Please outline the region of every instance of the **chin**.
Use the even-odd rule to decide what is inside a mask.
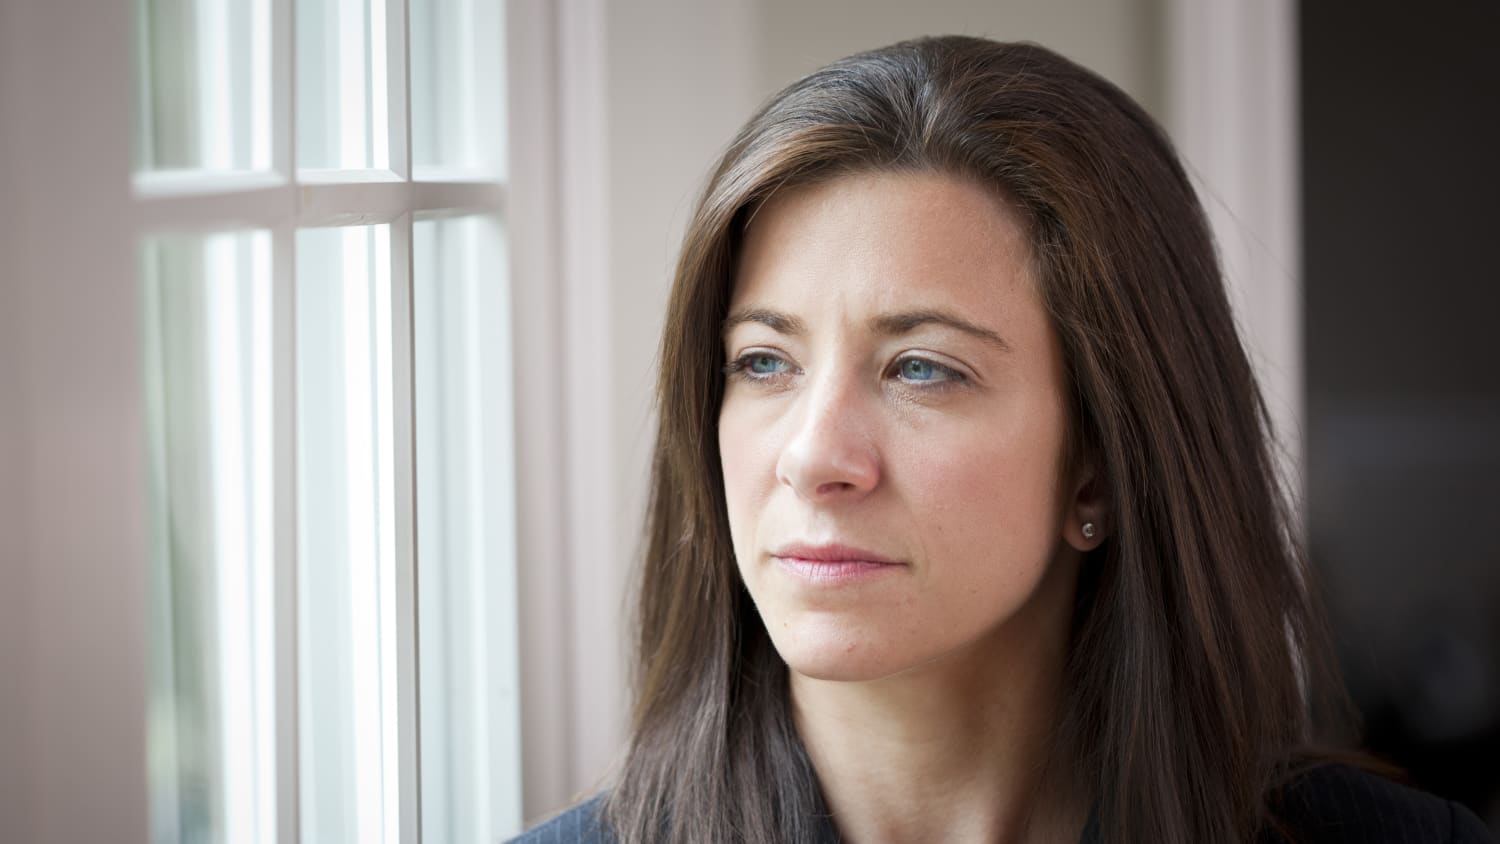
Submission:
[[[876,680],[893,675],[913,666],[917,661],[879,635],[864,635],[857,629],[816,624],[789,624],[771,628],[771,640],[778,653],[791,670],[807,678],[833,682],[863,682]]]
[[[851,683],[870,682],[884,678],[896,672],[881,666],[860,663],[851,660],[823,659],[808,661],[788,662],[789,668],[799,676],[818,681]]]

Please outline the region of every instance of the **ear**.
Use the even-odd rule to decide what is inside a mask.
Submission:
[[[1093,461],[1082,461],[1070,480],[1070,495],[1064,508],[1062,528],[1063,539],[1076,550],[1086,552],[1098,547],[1113,530],[1108,518],[1111,507],[1108,492],[1108,485],[1102,473],[1096,469]],[[1086,536],[1084,530],[1086,524],[1092,525],[1092,536]]]

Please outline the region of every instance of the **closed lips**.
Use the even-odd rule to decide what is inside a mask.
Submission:
[[[817,563],[842,563],[858,562],[885,565],[900,565],[900,562],[872,551],[844,545],[824,545],[818,546],[794,544],[786,546],[774,552],[774,556]]]

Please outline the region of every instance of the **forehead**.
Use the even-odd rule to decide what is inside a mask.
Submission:
[[[994,192],[961,178],[930,172],[877,172],[846,176],[784,191],[758,209],[748,226],[739,258],[732,307],[768,304],[839,307],[854,314],[914,306],[941,307],[994,316],[1036,298],[1031,269],[1031,248],[1022,216]]]

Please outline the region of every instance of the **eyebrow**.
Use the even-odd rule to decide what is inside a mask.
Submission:
[[[1000,334],[966,320],[948,311],[928,308],[878,315],[870,320],[871,327],[878,334],[896,336],[908,333],[923,325],[932,324],[945,326],[975,337],[1004,352],[1010,352],[1012,347]],[[765,308],[749,308],[731,314],[724,320],[723,333],[726,337],[733,328],[743,323],[750,322],[762,324],[781,334],[800,336],[807,332],[803,321],[792,314]]]

